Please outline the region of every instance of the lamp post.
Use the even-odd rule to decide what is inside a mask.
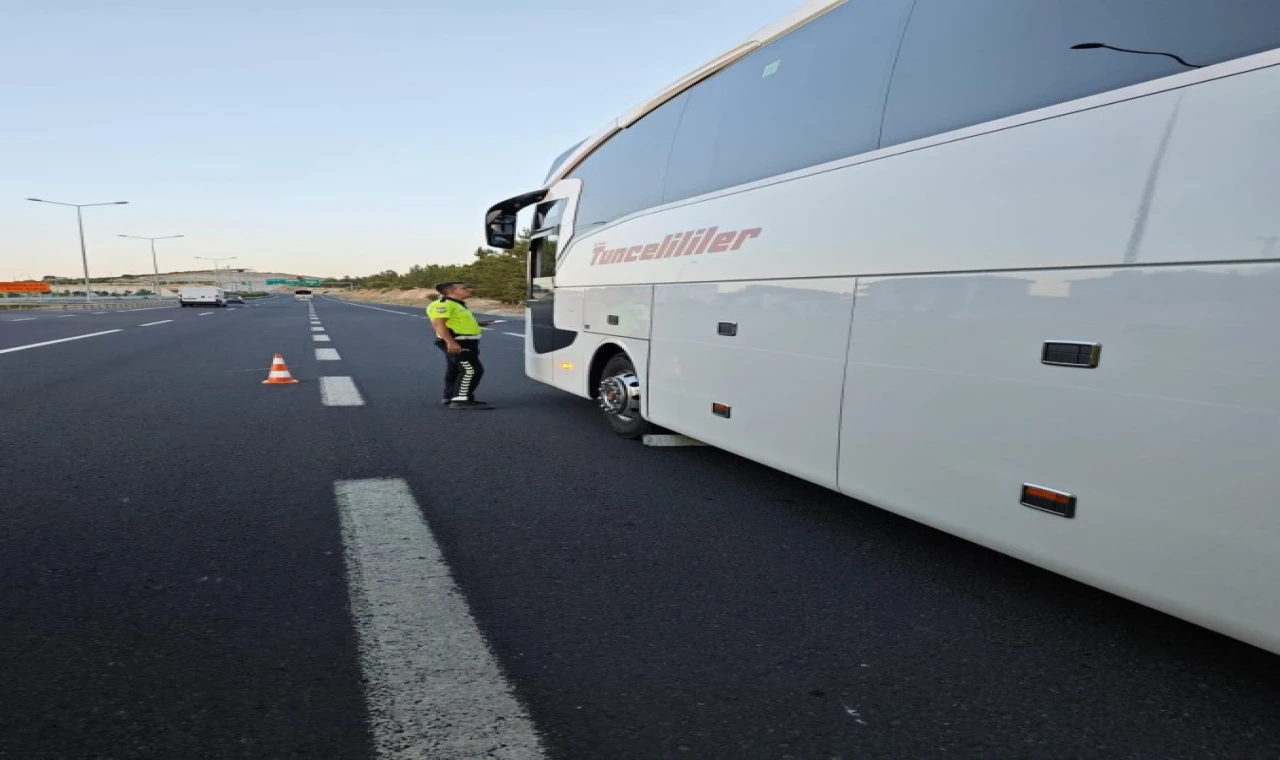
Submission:
[[[225,260],[232,260],[238,257],[207,257],[197,256],[194,258],[214,261],[215,286],[221,287],[221,283],[218,268],[218,261]]]
[[[86,303],[92,303],[92,291],[90,285],[90,279],[88,267],[81,209],[85,207],[112,205],[126,205],[127,201],[84,204],[76,204],[32,198],[28,198],[29,201],[47,203],[57,205],[70,206],[76,208],[85,285],[85,291]]]
[[[123,238],[142,239],[150,242],[153,264],[155,295],[159,299],[162,294],[160,288],[160,284],[158,272],[158,263],[156,253],[155,244],[155,240],[179,238],[186,237],[183,235],[174,235],[158,237],[148,237],[120,234],[119,236]]]

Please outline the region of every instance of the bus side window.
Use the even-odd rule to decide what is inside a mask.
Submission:
[[[656,109],[626,129],[614,135],[599,147],[567,176],[582,179],[583,186],[575,217],[575,229],[581,229],[598,226],[643,209],[659,205],[662,201],[662,191],[668,156],[686,96],[681,94]]]
[[[897,144],[1191,70],[1165,53],[1180,57],[1192,67],[1205,66],[1280,47],[1280,2],[1273,0],[1021,0],[917,0],[894,72],[884,123],[882,146]],[[1092,42],[1146,53],[1119,51],[1102,47],[1072,48]]]
[[[778,175],[876,149],[885,99],[894,60],[912,4],[907,0],[879,0],[875,2],[849,2],[834,9],[745,57],[691,89],[672,152],[662,202],[674,201]]]

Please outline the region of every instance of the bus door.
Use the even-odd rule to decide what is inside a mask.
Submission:
[[[526,372],[532,378],[579,392],[577,361],[570,350],[581,328],[581,292],[570,292],[557,299],[556,272],[572,234],[574,214],[581,180],[565,178],[547,190],[516,197],[493,208],[490,214],[490,244],[509,249],[515,247],[514,215],[520,208],[532,205],[534,209],[527,262],[527,300],[525,340]]]

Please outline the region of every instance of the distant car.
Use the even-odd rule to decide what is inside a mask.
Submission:
[[[237,294],[228,294],[225,299],[227,303],[235,303],[244,304],[245,302],[244,298]]]

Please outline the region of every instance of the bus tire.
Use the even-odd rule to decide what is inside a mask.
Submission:
[[[640,382],[632,362],[626,354],[620,353],[609,359],[604,368],[597,396],[602,411],[612,431],[623,438],[636,439],[641,437],[649,430],[649,423],[640,415]]]

